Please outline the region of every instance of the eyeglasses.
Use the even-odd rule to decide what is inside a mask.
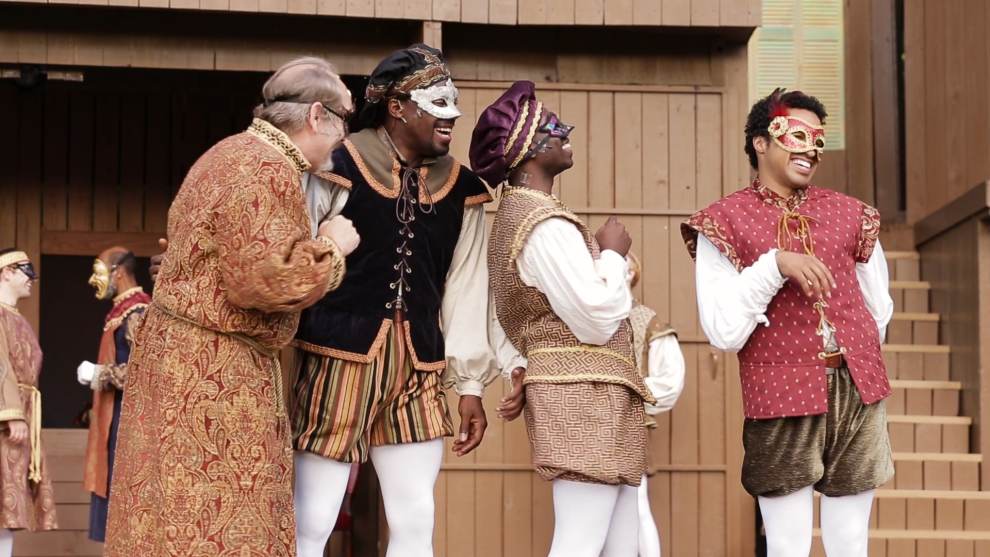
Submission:
[[[278,102],[301,104],[310,104],[314,102],[318,103],[326,110],[333,115],[341,119],[345,136],[349,134],[349,121],[354,114],[353,110],[342,110],[333,108],[332,102],[319,100],[313,101],[300,99],[297,95],[282,95],[269,100],[265,100],[263,104],[267,107],[271,104]]]
[[[544,152],[547,150],[549,141],[553,138],[557,138],[563,141],[567,139],[575,126],[563,123],[556,115],[551,113],[548,118],[548,121],[539,127],[536,132],[547,134],[542,138],[529,149],[522,160],[527,160],[533,157],[539,152]]]
[[[330,103],[319,101],[323,108],[341,120],[345,137],[349,132],[349,121],[353,115],[354,111],[339,111],[331,107]]]

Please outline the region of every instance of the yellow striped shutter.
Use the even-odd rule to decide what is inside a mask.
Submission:
[[[775,88],[799,89],[818,98],[825,104],[829,114],[827,121],[828,149],[844,149],[844,134],[845,122],[844,93],[843,13],[842,0],[763,0],[763,24],[754,35],[750,43],[750,97],[753,101],[768,94]]]

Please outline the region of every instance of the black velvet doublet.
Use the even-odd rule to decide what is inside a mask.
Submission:
[[[412,344],[414,365],[419,369],[442,369],[445,361],[444,341],[440,327],[440,312],[446,278],[461,230],[465,206],[490,201],[488,189],[478,177],[448,156],[420,170],[421,179],[409,181],[407,199],[417,200],[407,206],[406,218],[400,218],[402,197],[400,184],[404,169],[394,160],[391,174],[382,171],[381,152],[374,157],[362,155],[358,145],[379,147],[365,135],[363,142],[347,142],[333,153],[334,171],[322,176],[349,190],[349,195],[341,214],[352,220],[361,238],[359,246],[346,259],[346,275],[340,286],[302,314],[295,344],[305,350],[348,360],[368,361],[377,341],[381,341],[394,315],[398,290],[401,285],[408,341]],[[376,163],[379,168],[374,172],[368,167]],[[383,184],[385,174],[392,178]],[[435,171],[443,175],[427,176]]]

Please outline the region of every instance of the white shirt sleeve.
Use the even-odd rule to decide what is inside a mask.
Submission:
[[[320,224],[341,212],[349,196],[349,191],[345,188],[327,181],[307,172],[302,175],[302,187],[307,207],[307,211],[311,220],[311,234],[315,239]]]
[[[489,310],[488,271],[486,257],[487,235],[483,205],[465,207],[461,232],[454,250],[444,289],[441,310],[441,322],[445,343],[446,369],[443,376],[443,384],[447,387],[452,386],[458,395],[469,395],[482,396],[485,385],[491,382],[498,374],[489,338]]]
[[[776,248],[764,254],[752,265],[739,272],[729,260],[703,235],[699,234],[697,242],[696,269],[696,285],[700,322],[705,333],[712,345],[719,349],[734,352],[739,351],[759,324],[770,325],[765,313],[767,306],[786,281],[779,271],[776,261]]]
[[[513,370],[518,367],[526,368],[528,364],[528,360],[517,351],[508,338],[497,317],[494,306],[494,300],[492,300],[492,308],[490,309],[489,328],[489,335],[493,352],[494,352],[497,366],[505,377],[508,378]]]
[[[856,263],[856,273],[866,305],[877,325],[881,343],[884,341],[887,327],[894,312],[894,304],[889,292],[889,279],[887,263],[882,247],[878,241],[870,258],[866,263]]]
[[[614,335],[622,321],[627,319],[632,306],[632,296],[626,280],[628,265],[624,257],[611,250],[604,250],[597,261],[593,259],[579,230],[568,220],[555,217],[539,223],[532,231],[517,261],[521,279],[527,285],[538,289],[546,295],[554,311],[565,323],[580,341],[588,344],[603,345]]]
[[[646,404],[645,409],[648,415],[655,415],[673,408],[684,387],[685,377],[685,361],[678,342],[676,335],[671,334],[652,340],[649,345],[648,358],[648,375],[644,380],[648,388],[656,400],[656,404]]]

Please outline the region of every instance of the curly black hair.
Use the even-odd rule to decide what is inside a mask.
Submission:
[[[768,129],[775,109],[781,105],[787,108],[800,109],[805,109],[815,113],[824,125],[827,116],[827,112],[824,106],[817,98],[798,91],[784,92],[784,89],[776,89],[773,93],[757,101],[752,107],[747,118],[745,129],[745,144],[744,149],[749,158],[750,165],[755,171],[758,167],[757,155],[752,140],[757,137],[764,137],[769,139]]]

